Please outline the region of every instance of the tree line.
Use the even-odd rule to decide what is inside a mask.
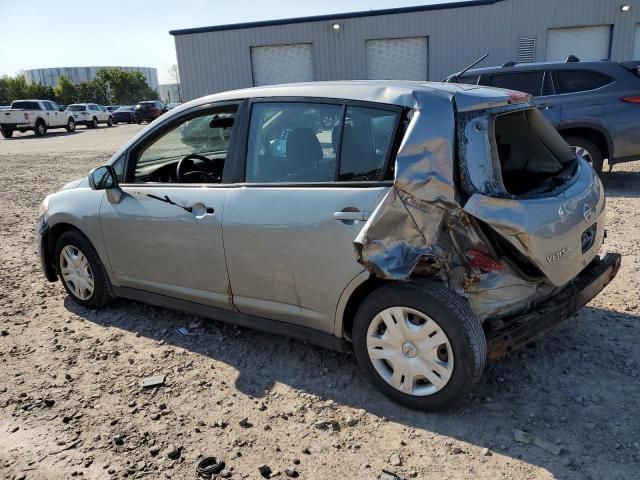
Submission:
[[[73,103],[96,103],[104,105],[118,105],[133,104],[143,100],[155,100],[159,98],[157,92],[150,88],[142,72],[128,72],[118,68],[106,68],[99,70],[92,80],[75,84],[63,75],[59,77],[58,84],[54,87],[47,86],[39,83],[28,83],[24,75],[8,76],[0,77],[0,105],[9,105],[13,100],[28,99],[52,100],[64,106]]]

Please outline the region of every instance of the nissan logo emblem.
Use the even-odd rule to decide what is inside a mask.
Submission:
[[[586,222],[589,222],[592,214],[591,209],[588,204],[585,204],[583,208],[583,216]]]

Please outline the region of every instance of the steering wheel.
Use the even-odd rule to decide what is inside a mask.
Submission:
[[[208,158],[202,155],[196,154],[190,154],[181,159],[177,165],[176,172],[176,177],[178,182],[189,183],[216,183],[220,181],[220,179],[204,171],[200,170],[184,171],[190,167],[194,167],[198,163],[204,163],[210,167],[214,166],[213,162]]]

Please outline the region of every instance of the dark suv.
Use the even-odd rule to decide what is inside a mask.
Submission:
[[[516,64],[509,62],[500,67],[474,69],[447,77],[446,82],[476,84],[516,90],[531,94],[538,107],[572,147],[590,163],[598,173],[602,173],[603,159],[607,158],[610,170],[615,163],[640,159],[640,62],[581,62],[573,56],[563,63]]]
[[[156,101],[142,101],[137,103],[134,108],[134,116],[135,122],[139,124],[143,121],[151,122],[167,111],[167,109],[161,101],[154,100]]]

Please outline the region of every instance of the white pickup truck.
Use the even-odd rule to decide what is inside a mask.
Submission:
[[[75,131],[76,124],[72,114],[63,110],[57,103],[47,100],[16,100],[11,105],[10,109],[6,110],[0,110],[0,134],[5,138],[11,138],[15,130],[22,132],[33,130],[36,136],[44,136],[49,128],[64,128],[69,132]]]

